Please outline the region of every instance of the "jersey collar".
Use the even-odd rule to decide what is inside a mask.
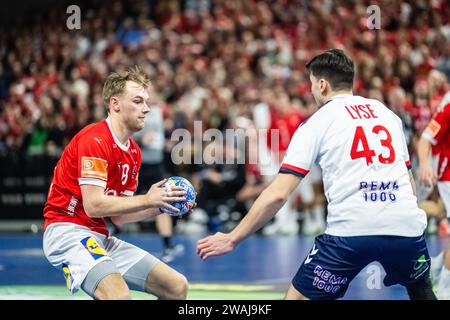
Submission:
[[[330,101],[336,99],[349,97],[354,96],[353,94],[343,93],[344,94],[339,94],[332,97],[327,101]]]
[[[347,94],[343,93],[345,94],[339,94],[332,97],[325,102],[320,106],[320,108],[324,106],[335,99],[344,98],[352,96],[355,96],[352,94]]]
[[[107,119],[106,117],[106,122],[113,138],[115,143],[119,146],[119,148],[123,150],[124,151],[128,151],[130,144],[129,140],[127,141],[127,145],[122,144],[116,136],[113,131],[111,125],[109,117]]]

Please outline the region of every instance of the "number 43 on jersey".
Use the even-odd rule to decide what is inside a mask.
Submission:
[[[353,160],[361,158],[365,158],[367,166],[373,164],[376,154],[374,150],[370,149],[364,130],[362,126],[357,126],[356,129],[350,153],[351,159]],[[392,138],[390,133],[383,125],[377,125],[372,128],[372,132],[379,135],[381,131],[385,133],[386,137],[385,139],[379,139],[382,146],[388,149],[389,153],[386,157],[381,154],[378,155],[378,161],[383,164],[392,164],[395,160],[395,151],[392,145]],[[358,148],[361,141],[362,150]]]

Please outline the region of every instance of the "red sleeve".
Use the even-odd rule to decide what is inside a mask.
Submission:
[[[446,135],[450,128],[450,103],[446,105],[445,105],[443,109],[440,112],[436,113],[433,119],[434,120],[440,125],[440,128],[436,134],[434,138],[438,143],[442,141],[442,138]]]
[[[108,162],[110,158],[110,153],[106,139],[89,135],[87,135],[79,139],[78,148],[78,162],[77,166],[78,170],[78,180],[80,185],[86,184],[99,186],[105,188],[107,183],[108,175]]]
[[[440,111],[435,114],[423,133],[423,137],[430,141],[434,145],[439,144],[450,130],[450,103],[443,107]]]

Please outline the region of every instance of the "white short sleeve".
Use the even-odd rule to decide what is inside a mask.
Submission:
[[[316,125],[314,125],[312,119],[303,123],[296,131],[291,140],[279,171],[281,173],[286,173],[293,174],[300,177],[304,177],[309,171],[312,165],[316,160],[319,150],[319,140],[320,134]]]

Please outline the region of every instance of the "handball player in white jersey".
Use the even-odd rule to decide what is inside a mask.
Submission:
[[[310,169],[315,162],[322,170],[325,195],[328,202],[327,227],[324,234],[316,237],[315,242],[293,279],[285,296],[286,299],[336,299],[344,296],[349,284],[362,269],[372,262],[378,261],[386,271],[385,286],[397,284],[404,285],[411,299],[436,299],[431,287],[429,276],[430,259],[424,236],[426,225],[426,213],[417,207],[414,182],[410,169],[409,157],[400,119],[380,101],[352,95],[354,68],[352,60],[341,50],[331,49],[313,58],[306,66],[309,72],[312,94],[321,108],[298,128],[291,141],[277,177],[262,193],[240,223],[228,234],[218,233],[198,241],[197,252],[203,260],[230,252],[242,241],[267,223],[277,212]]]

